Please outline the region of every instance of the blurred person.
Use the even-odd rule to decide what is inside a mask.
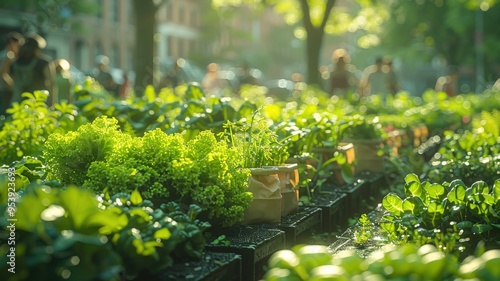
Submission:
[[[53,102],[58,103],[64,101],[71,103],[73,102],[73,87],[75,82],[74,79],[69,71],[70,65],[68,61],[64,59],[58,59],[54,61],[55,69],[55,76],[54,81],[57,87],[57,96],[58,100]]]
[[[243,63],[241,66],[241,73],[239,73],[238,78],[239,85],[256,85],[258,84],[257,80],[251,73],[251,69],[250,69],[248,64],[247,63]]]
[[[388,79],[388,75],[387,70],[384,66],[383,57],[377,57],[374,65],[369,66],[363,71],[363,75],[360,84],[360,91],[362,96],[367,96],[373,94],[382,94],[383,98],[385,102],[387,93],[389,92],[387,83]]]
[[[13,90],[13,97],[11,103],[22,101],[22,93],[27,92],[33,93],[36,90],[44,90],[48,91],[48,95],[47,104],[52,106],[57,99],[57,93],[54,82],[55,72],[54,66],[51,58],[43,54],[42,51],[46,46],[46,42],[44,38],[37,34],[27,34],[24,43],[19,49],[19,58],[10,66],[10,74],[8,78],[9,82],[12,86]]]
[[[393,67],[393,62],[391,59],[387,59],[385,65],[386,63],[387,69],[387,83],[388,91],[391,95],[395,96],[401,89],[397,75]]]
[[[164,78],[160,81],[159,88],[163,88],[168,87],[174,89],[181,84],[185,82],[182,71],[182,67],[181,66],[183,59],[177,59],[173,65],[167,72]]]
[[[227,86],[224,82],[219,79],[219,75],[218,73],[219,69],[219,65],[215,63],[210,63],[207,67],[207,72],[202,81],[202,87],[206,95],[212,95],[221,96],[223,89]]]
[[[109,58],[104,55],[98,55],[95,59],[96,66],[93,71],[93,77],[105,90],[114,95],[117,96],[117,85],[113,77],[109,71]]]
[[[344,49],[339,49],[334,51],[332,55],[332,61],[335,63],[333,71],[330,74],[330,96],[336,95],[341,97],[345,97],[349,91],[354,90],[358,82],[354,74],[348,68],[348,64],[350,59],[347,53]]]
[[[448,75],[439,77],[436,82],[435,89],[436,92],[444,92],[450,97],[454,96],[458,94],[458,87],[459,73],[458,68],[454,67],[450,67]]]
[[[13,96],[13,92],[12,85],[7,82],[4,78],[4,74],[8,81],[9,80],[11,64],[17,59],[20,46],[24,40],[23,36],[19,33],[15,32],[12,32],[6,35],[4,48],[0,52],[0,97],[0,115],[6,114],[6,111],[11,103],[11,100]]]
[[[122,99],[123,99],[127,98],[129,94],[130,84],[130,80],[128,77],[127,73],[124,71],[122,77],[122,82],[119,86],[118,93],[118,97]]]

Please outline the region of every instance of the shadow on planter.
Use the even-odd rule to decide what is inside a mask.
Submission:
[[[268,258],[276,251],[284,249],[286,237],[284,231],[277,229],[270,229],[266,226],[261,224],[255,225],[236,225],[223,229],[212,229],[212,239],[207,239],[206,249],[215,252],[234,253],[242,256],[242,280],[247,281],[252,281],[260,279],[264,274],[263,266],[266,265]],[[215,240],[221,235],[224,235],[226,243],[222,243],[214,244]]]
[[[369,139],[365,140],[359,139],[348,139],[344,140],[353,144],[356,157],[355,166],[355,175],[359,175],[363,171],[368,171],[376,173],[383,173],[385,170],[385,159],[383,149],[382,151],[384,140],[382,139]]]

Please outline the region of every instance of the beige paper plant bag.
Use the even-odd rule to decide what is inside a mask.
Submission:
[[[278,169],[278,175],[280,182],[280,187],[282,198],[282,203],[281,212],[282,216],[286,216],[298,212],[299,192],[298,187],[299,179],[298,164],[286,164],[288,165],[274,166],[268,166],[263,168],[274,167]]]
[[[245,210],[243,224],[268,223],[277,222],[281,222],[281,200],[282,200],[279,177],[278,177],[278,168],[256,168],[251,170],[252,174],[249,180],[249,190],[253,195],[253,199],[248,208]]]

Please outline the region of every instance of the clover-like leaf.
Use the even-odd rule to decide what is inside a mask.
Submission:
[[[403,201],[400,197],[395,194],[392,194],[392,193],[385,196],[382,202],[383,207],[387,210],[392,214],[397,216],[401,216],[403,213]]]

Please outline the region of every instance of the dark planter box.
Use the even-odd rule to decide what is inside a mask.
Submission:
[[[337,231],[338,228],[345,228],[347,225],[347,194],[340,192],[332,191],[322,193],[318,196],[315,197],[313,201],[314,205],[321,209],[322,215],[322,222],[323,232],[328,232],[328,233]]]
[[[225,235],[229,245],[215,245],[211,243],[213,240],[207,242],[206,249],[215,252],[234,253],[242,256],[242,280],[247,281],[252,281],[260,279],[265,273],[263,268],[267,263],[268,258],[277,251],[285,249],[285,232],[278,229],[270,229],[266,226],[262,224],[254,225],[237,225],[227,228],[217,230],[217,229],[212,230],[212,235],[214,239],[221,235]]]
[[[158,279],[160,281],[176,281],[180,280],[201,281],[241,281],[242,279],[241,271],[242,263],[241,256],[233,253],[222,253],[207,251],[205,251],[201,260],[197,261],[179,262],[175,263],[169,270],[161,274]]]
[[[353,183],[348,185],[342,186],[339,190],[347,195],[347,203],[348,217],[353,215],[357,213],[362,209],[362,201],[367,200],[370,196],[370,191],[369,184],[363,179],[357,178]]]
[[[322,213],[320,208],[311,206],[301,206],[297,213],[282,217],[282,221],[280,223],[268,224],[264,224],[271,228],[277,228],[285,232],[286,240],[286,247],[289,248],[297,244],[302,243],[306,243],[306,239],[315,231],[319,232],[322,228]]]
[[[384,196],[381,194],[381,190],[387,187],[387,180],[384,174],[367,174],[366,177],[365,181],[367,182],[370,192],[369,191],[371,197],[376,198],[374,199],[378,201]]]

